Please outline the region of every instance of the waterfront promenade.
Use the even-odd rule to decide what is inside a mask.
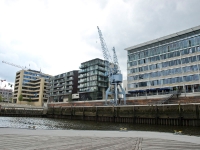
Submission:
[[[136,131],[107,131],[85,130],[47,130],[35,129],[37,130],[29,129],[22,129],[4,128],[0,128],[0,149],[4,149],[9,150],[16,149],[39,150],[37,149],[44,150],[46,149],[51,150],[55,149],[70,150],[106,150],[106,149],[110,150],[114,149],[115,150],[137,150],[143,150],[147,149],[150,150],[162,149],[169,150],[199,150],[200,146],[200,137],[191,136],[185,135],[175,135],[171,133],[150,132]]]

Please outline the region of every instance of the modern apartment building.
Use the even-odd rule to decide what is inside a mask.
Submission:
[[[49,79],[51,76],[40,72],[38,71],[32,70],[28,69],[30,70],[22,70],[17,72],[16,74],[14,90],[14,96],[13,101],[14,103],[23,104],[27,104],[37,106],[43,106],[44,103],[47,102],[47,96],[46,91],[47,93],[47,88],[49,85]],[[23,97],[23,101],[19,101],[19,97],[21,93]]]
[[[127,50],[128,62],[127,68],[128,72],[127,82],[128,86],[128,92],[133,94],[141,95],[164,94],[174,90],[179,91],[183,93],[196,93],[200,92],[200,80],[199,76],[200,70],[200,26],[195,27],[163,37],[150,41],[141,44],[126,48],[125,50]]]
[[[3,102],[12,102],[13,93],[12,89],[8,89],[0,88],[0,94],[2,98]]]
[[[78,70],[73,70],[75,71],[72,71],[60,74],[50,78],[50,87],[48,87],[49,102],[65,102],[70,101],[74,98],[72,98],[72,94],[74,94],[78,92],[77,90],[78,82]]]
[[[79,90],[79,94],[80,100],[101,100],[105,98],[105,91],[108,87],[108,78],[105,74],[107,68],[106,67],[106,63],[108,63],[108,62],[97,58],[86,62],[81,63],[78,79],[79,87],[78,85]]]

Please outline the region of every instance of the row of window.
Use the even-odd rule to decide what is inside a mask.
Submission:
[[[192,48],[183,50],[182,49],[180,53],[180,51],[170,52],[172,53],[163,54],[159,56],[150,57],[150,58],[141,59],[137,61],[129,62],[128,64],[129,68],[130,66],[134,66],[143,64],[152,62],[166,59],[174,57],[177,57],[181,55],[179,54],[184,55],[192,53],[199,52],[200,52],[200,47],[196,47],[196,50],[195,47]],[[131,59],[128,60],[131,61]]]
[[[24,75],[24,78],[31,79],[36,79],[34,80],[39,79],[33,76],[28,76]]]
[[[183,71],[183,73],[190,72],[198,71],[198,68],[200,68],[200,64],[199,66],[197,65],[192,65],[190,66],[186,66],[181,68],[179,67],[180,68],[175,68],[167,70],[165,70],[154,72],[142,74],[128,77],[129,82],[130,81],[135,80],[140,80],[144,79],[157,77],[171,75],[177,74],[181,74]]]
[[[163,68],[168,67],[179,65],[181,65],[181,61],[183,65],[184,64],[191,63],[198,61],[200,61],[200,55],[196,56],[193,56],[185,58],[173,60],[169,61],[156,64],[148,65],[136,68],[130,69],[128,70],[128,74],[140,72],[151,70],[159,69]]]
[[[133,58],[132,59],[132,60],[136,60],[141,59],[147,57],[154,56],[156,55],[165,53],[181,49],[187,48],[193,46],[199,45],[200,43],[200,36],[195,36],[197,37],[194,37],[187,39],[182,40],[174,42],[170,44],[163,45],[158,47],[151,48],[147,50],[144,50],[142,51],[138,49],[139,52],[137,52],[133,54],[131,54]],[[131,52],[132,51],[129,51],[129,55]]]
[[[50,76],[39,74],[25,71],[24,74],[34,76],[42,77],[46,79],[49,79],[50,77]],[[26,76],[27,78],[31,76]]]
[[[140,87],[153,86],[159,85],[170,84],[184,82],[196,81],[199,80],[199,74],[197,74],[193,75],[185,76],[181,77],[169,78],[165,79],[157,80],[142,82],[128,84],[128,88],[136,88]]]

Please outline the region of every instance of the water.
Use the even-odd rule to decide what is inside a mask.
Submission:
[[[173,133],[175,129],[176,130],[180,130],[184,133],[183,134],[200,136],[200,127],[192,127],[174,126],[170,126],[152,125],[124,123],[120,123],[100,122],[91,121],[73,120],[62,119],[42,118],[36,118],[30,117],[32,118],[24,117],[0,117],[0,127],[17,128],[28,128],[28,126],[36,126],[37,129],[56,130],[68,130],[72,129],[77,130],[120,130],[120,128],[127,128],[127,130],[136,131],[150,131],[165,132],[169,132]]]

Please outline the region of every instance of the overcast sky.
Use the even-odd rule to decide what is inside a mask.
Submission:
[[[112,55],[112,47],[115,46],[116,51],[124,79],[127,77],[127,53],[124,49],[128,47],[183,30],[200,25],[200,0],[0,0],[0,79],[5,79],[10,83],[15,82],[15,73],[21,69],[2,63],[3,60],[18,65],[29,67],[29,63],[31,69],[40,70],[45,74],[55,75],[70,71],[79,69],[81,63],[95,58],[99,58],[103,59],[103,55],[97,29],[98,25],[102,32],[108,48]]]

